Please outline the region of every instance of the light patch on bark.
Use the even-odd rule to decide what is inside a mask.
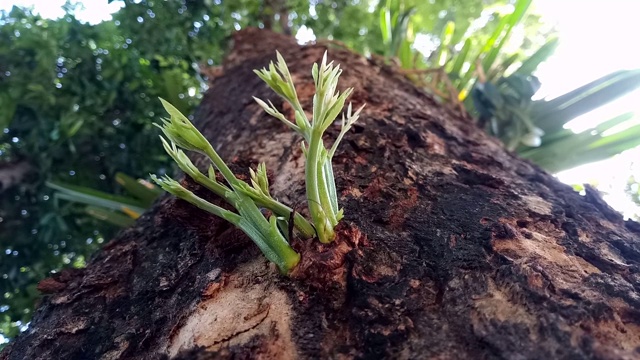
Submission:
[[[475,299],[474,310],[472,317],[473,326],[478,329],[483,327],[482,323],[489,320],[493,321],[496,320],[503,322],[516,320],[520,323],[525,324],[530,328],[536,323],[536,319],[524,306],[513,301],[509,295],[504,293],[495,283],[492,279],[487,279],[487,296]]]
[[[265,162],[268,171],[275,176],[270,182],[271,192],[278,200],[287,204],[291,201],[289,194],[294,193],[298,190],[304,191],[304,180],[305,160],[300,145],[303,139],[300,135],[283,125],[279,125],[279,131],[263,137],[259,143],[253,145],[251,159],[255,162]],[[256,103],[254,112],[248,122],[253,126],[257,127],[260,120],[276,123],[280,121],[267,115]],[[250,132],[245,132],[241,134],[231,134],[223,141],[228,144],[241,143],[252,143],[253,140],[242,139],[243,136],[249,138],[256,135]],[[238,147],[231,150],[227,149],[225,153],[230,160],[243,149]],[[289,120],[293,119],[293,111],[283,111]],[[287,156],[283,157],[286,152]]]
[[[580,284],[587,275],[600,272],[597,268],[582,258],[574,255],[567,251],[562,245],[558,244],[558,239],[563,238],[563,233],[552,226],[542,223],[538,223],[529,228],[532,239],[527,239],[520,235],[513,239],[495,239],[491,241],[495,251],[519,263],[523,261],[530,264],[536,264],[548,271],[553,268],[553,274],[548,274],[555,287],[571,289],[574,285]]]
[[[74,334],[78,332],[79,331],[84,330],[88,328],[90,324],[90,322],[88,318],[80,317],[82,318],[75,318],[69,321],[65,322],[65,323],[60,329],[63,333]]]
[[[429,153],[441,155],[446,156],[446,145],[443,139],[439,137],[433,133],[426,131],[426,138],[427,148]]]
[[[428,164],[417,163],[412,161],[410,158],[405,161],[406,166],[410,173],[423,177],[440,176],[445,175],[454,176],[457,174],[450,164],[446,163],[438,162],[432,162]]]
[[[281,359],[295,359],[297,354],[291,335],[291,318],[293,311],[287,295],[272,284],[277,272],[269,271],[264,259],[257,259],[252,262],[237,269],[234,273],[216,293],[213,298],[201,302],[172,339],[167,349],[168,354],[173,357],[183,350],[199,347],[214,351],[231,346],[245,344],[253,338],[261,335],[265,337],[267,346],[261,349],[266,358]],[[258,283],[255,279],[261,279]]]
[[[300,152],[299,156],[290,159],[278,165],[278,170],[275,174],[273,183],[271,184],[272,188],[272,193],[278,195],[280,200],[290,202],[291,200],[288,194],[295,193],[295,190],[304,190],[304,184],[300,179],[304,179],[305,159],[301,153],[302,151],[299,147],[291,150],[295,153]],[[275,143],[274,146],[282,146],[282,144],[277,145]]]
[[[531,211],[543,215],[552,215],[552,205],[548,202],[537,196],[524,196],[521,198],[525,201],[525,206]]]
[[[117,337],[114,342],[116,349],[106,352],[99,360],[114,360],[121,359],[124,352],[128,349],[129,345],[129,341],[126,340],[126,335],[122,335]]]
[[[630,306],[619,298],[611,298],[584,284],[588,276],[601,273],[598,268],[585,259],[576,255],[557,242],[563,238],[563,232],[547,222],[535,222],[528,227],[530,240],[517,233],[514,238],[492,240],[493,250],[512,260],[522,274],[526,276],[529,287],[551,298],[564,291],[576,293],[594,303],[602,303],[610,305],[614,310],[613,319],[600,319],[584,318],[578,325],[571,327],[564,326],[562,330],[572,334],[571,346],[578,346],[578,342],[585,334],[589,334],[604,344],[614,344],[618,348],[630,351],[636,348],[640,335],[640,328],[624,318],[627,314],[631,313]],[[478,300],[475,309],[479,312],[473,315],[474,328],[483,329],[487,326],[484,319],[496,318],[506,322],[513,318],[528,325],[532,319],[515,301],[506,299],[494,283],[490,280],[488,297]],[[624,260],[604,244],[599,248],[608,260],[625,267]],[[615,350],[609,345],[597,345],[606,353]],[[501,219],[502,223],[511,223],[515,228],[515,221]],[[530,325],[533,342],[539,340],[534,337],[536,333]],[[573,304],[576,300],[564,299],[566,304]],[[554,290],[549,290],[551,285]]]

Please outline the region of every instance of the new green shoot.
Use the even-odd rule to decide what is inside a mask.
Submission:
[[[278,266],[283,273],[288,273],[299,261],[299,256],[290,246],[278,227],[278,221],[287,221],[291,216],[293,210],[277,201],[269,194],[266,166],[262,163],[256,171],[251,170],[251,185],[237,178],[207,140],[184,115],[166,101],[162,100],[163,105],[170,115],[170,119],[164,119],[161,128],[166,138],[161,137],[162,143],[166,151],[187,175],[223,199],[235,208],[236,212],[226,210],[199,197],[169,177],[159,178],[152,175],[152,179],[168,192],[200,208],[228,221],[246,233],[258,246],[267,258]],[[182,149],[199,152],[207,156],[211,162],[205,176],[191,161]],[[312,237],[315,233],[312,225],[298,213],[293,217],[295,226],[304,237]],[[260,208],[265,207],[277,214],[266,219]],[[219,182],[216,178],[216,170],[221,173],[226,183]]]
[[[283,57],[277,51],[277,64],[271,62],[268,68],[254,71],[266,84],[292,106],[295,116],[295,122],[289,121],[271,102],[267,103],[254,97],[257,103],[270,115],[281,121],[303,137],[302,148],[306,159],[305,166],[305,181],[308,206],[318,238],[323,243],[331,242],[335,237],[334,229],[343,216],[343,211],[339,208],[331,161],[340,142],[345,134],[357,120],[364,105],[353,113],[351,104],[348,105],[346,116],[342,114],[341,131],[330,149],[326,148],[323,141],[323,134],[334,121],[342,110],[353,89],[349,88],[341,93],[337,90],[338,80],[342,72],[339,65],[334,66],[333,62],[327,63],[327,56],[326,51],[320,65],[314,64],[312,74],[316,90],[313,100],[313,115],[311,121],[307,118],[306,114],[299,101],[289,70]]]

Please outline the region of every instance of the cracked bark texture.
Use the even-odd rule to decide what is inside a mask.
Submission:
[[[510,154],[463,116],[445,108],[389,68],[340,48],[329,48],[329,56],[344,67],[341,87],[354,87],[353,105],[367,104],[360,121],[346,137],[335,157],[334,166],[340,198],[346,215],[335,243],[324,247],[315,242],[296,240],[293,245],[304,254],[301,267],[292,277],[281,276],[241,232],[183,202],[165,196],[131,228],[123,231],[97,254],[84,270],[66,271],[39,284],[45,294],[29,329],[4,350],[0,359],[245,359],[385,358],[402,359],[625,359],[640,358],[640,224],[625,221],[590,188],[583,197],[539,168]],[[288,61],[303,104],[309,109],[314,87],[309,70],[327,48],[323,45],[301,47],[288,37],[251,29],[236,33],[234,47],[225,64],[223,75],[214,81],[195,117],[197,125],[220,152],[244,174],[248,165],[264,161],[272,172],[272,193],[284,202],[304,209],[303,161],[299,146],[300,138],[261,111],[250,96],[271,100],[292,118],[292,112],[251,72],[268,64],[277,48]],[[327,138],[334,138],[340,129],[332,127]]]

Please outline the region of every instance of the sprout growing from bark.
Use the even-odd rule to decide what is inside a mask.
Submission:
[[[295,111],[295,123],[291,122],[270,103],[254,98],[265,111],[303,136],[302,148],[306,159],[305,174],[307,200],[313,225],[300,214],[273,198],[270,194],[266,166],[263,162],[256,170],[250,169],[250,184],[238,179],[208,141],[182,113],[169,103],[161,99],[163,106],[170,116],[159,126],[166,138],[160,137],[165,150],[188,176],[223,199],[234,208],[235,212],[223,208],[199,197],[168,176],[159,178],[152,174],[152,179],[168,192],[200,208],[226,220],[242,230],[255,242],[267,258],[278,266],[283,273],[288,273],[299,261],[300,257],[289,244],[285,237],[292,225],[305,238],[316,236],[323,244],[335,239],[334,229],[343,216],[343,211],[339,208],[331,160],[342,138],[358,118],[362,107],[354,112],[349,103],[346,114],[342,116],[342,128],[331,148],[326,148],[322,138],[324,133],[342,111],[347,98],[353,92],[351,88],[340,94],[336,89],[341,71],[339,67],[327,62],[326,52],[320,66],[315,63],[312,72],[316,90],[313,100],[313,118],[309,120],[301,106],[287,66],[281,55],[277,53],[277,65],[271,63],[268,68],[256,72],[272,89],[292,105]],[[183,150],[196,151],[208,157],[211,163],[206,174],[202,173],[191,161]],[[261,211],[263,207],[274,213],[267,219]],[[217,181],[216,171],[221,174],[225,182]]]
[[[305,168],[306,193],[309,210],[319,240],[324,243],[331,242],[335,237],[334,229],[343,216],[343,210],[339,208],[331,160],[340,142],[345,134],[357,120],[364,105],[353,113],[351,102],[348,106],[346,117],[342,115],[341,131],[330,149],[326,148],[323,141],[323,134],[339,115],[353,89],[348,87],[342,94],[337,89],[338,80],[342,71],[339,65],[334,65],[332,61],[328,64],[326,51],[319,67],[317,63],[313,65],[312,71],[316,92],[313,98],[313,116],[309,121],[298,99],[294,84],[284,58],[277,51],[277,64],[271,62],[268,68],[254,71],[266,84],[293,107],[295,115],[295,123],[290,121],[281,113],[275,107],[271,102],[267,103],[254,97],[255,101],[270,115],[281,121],[303,137],[302,148],[306,159]]]
[[[200,208],[224,219],[238,227],[254,241],[269,260],[275,263],[283,273],[289,272],[298,262],[300,257],[290,246],[277,226],[278,218],[282,221],[289,219],[293,210],[273,199],[269,193],[265,166],[261,163],[256,172],[252,171],[252,186],[238,179],[205,138],[186,117],[170,104],[162,100],[163,105],[170,115],[170,119],[164,119],[161,128],[167,139],[161,137],[164,148],[183,171],[195,181],[213,192],[235,208],[236,212],[226,210],[199,197],[168,176],[161,178],[152,175],[152,179],[168,192]],[[205,176],[191,161],[182,149],[199,152],[207,156],[212,161]],[[301,216],[294,217],[294,225],[304,237],[312,237],[314,233],[312,225]],[[267,207],[275,214],[266,219],[261,211],[260,207]],[[221,172],[226,184],[219,182],[216,178],[216,171]]]

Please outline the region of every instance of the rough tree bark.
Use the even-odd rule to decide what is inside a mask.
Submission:
[[[134,225],[109,242],[83,270],[67,271],[39,284],[45,295],[29,329],[0,354],[0,359],[203,359],[224,358],[300,359],[320,358],[555,359],[640,358],[640,225],[624,221],[590,188],[583,197],[535,166],[512,155],[465,118],[447,109],[390,69],[345,50],[330,49],[330,57],[343,65],[342,87],[354,86],[353,105],[367,104],[359,124],[347,136],[333,163],[346,217],[334,244],[322,247],[312,242],[295,241],[295,247],[304,253],[302,269],[291,277],[280,276],[244,235],[223,222],[166,195]],[[303,165],[297,136],[269,117],[252,101],[252,94],[282,104],[251,71],[267,64],[278,48],[287,59],[304,104],[309,105],[314,90],[309,68],[322,57],[325,46],[298,47],[289,37],[247,29],[237,35],[223,75],[215,80],[196,115],[196,123],[226,159],[235,161],[244,174],[247,166],[264,160],[273,172],[273,192],[282,202],[304,207]]]

